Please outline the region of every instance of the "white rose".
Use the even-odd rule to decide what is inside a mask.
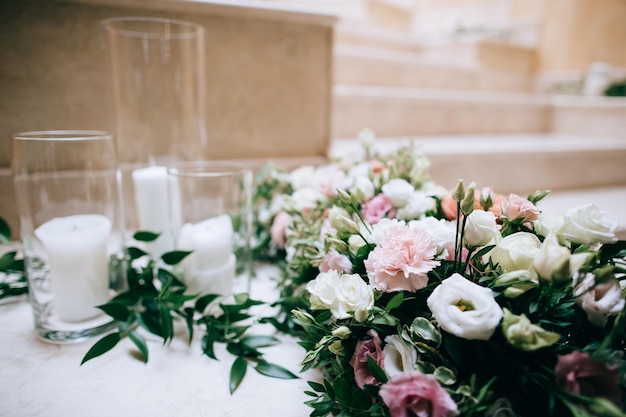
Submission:
[[[424,230],[433,238],[437,245],[439,253],[441,253],[446,250],[449,245],[453,244],[455,240],[456,228],[455,223],[442,219],[440,220],[433,217],[425,217],[424,219],[412,221],[409,223],[409,227],[420,230]]]
[[[317,188],[317,178],[315,174],[316,170],[313,166],[306,165],[296,169],[291,172],[290,177],[290,181],[292,186],[294,190],[297,190],[308,187]]]
[[[382,191],[390,200],[392,205],[397,208],[399,207],[403,207],[409,202],[412,195],[415,189],[410,183],[403,179],[398,178],[394,178],[382,186]]]
[[[332,311],[334,316],[339,319],[349,317],[348,312],[353,312],[357,320],[362,322],[367,318],[367,314],[374,305],[374,295],[372,287],[365,282],[358,274],[342,274],[340,285],[337,291],[337,298],[339,302],[336,310]]]
[[[435,199],[424,193],[416,190],[411,196],[407,204],[397,211],[397,217],[403,219],[408,220],[420,218],[423,215],[428,211],[436,209]]]
[[[554,234],[561,237],[562,233],[565,220],[563,215],[559,215],[547,216],[541,215],[538,220],[533,223],[536,231],[540,235],[545,237],[550,234]]]
[[[491,250],[487,256],[495,263],[499,264],[505,272],[520,270],[530,270],[532,274],[536,274],[532,266],[535,257],[539,251],[541,244],[539,240],[534,234],[526,232],[518,232],[505,237]]]
[[[475,210],[467,216],[467,221],[464,234],[464,238],[468,245],[473,247],[478,246],[483,246],[489,244],[493,238],[499,235],[499,230],[494,213],[482,210]]]
[[[314,280],[307,282],[306,289],[310,294],[310,301],[313,309],[327,309],[332,311],[338,309],[339,303],[337,296],[337,289],[339,288],[341,280],[339,273],[335,270],[329,270],[331,271],[319,273]]]
[[[303,188],[296,191],[291,195],[290,200],[291,204],[296,210],[300,211],[311,210],[315,208],[319,202],[325,200],[325,196],[318,190],[314,188]]]
[[[548,281],[562,281],[570,277],[570,262],[571,254],[569,249],[560,245],[557,238],[554,234],[550,234],[544,241],[533,262],[533,266],[538,275],[542,278]]]
[[[413,165],[409,173],[409,177],[412,183],[417,184],[424,182],[428,177],[429,170],[430,166],[430,161],[425,157],[420,155],[415,158]]]
[[[503,316],[502,310],[495,300],[491,290],[474,283],[456,273],[437,286],[427,300],[427,304],[437,322],[445,331],[462,338],[472,340],[487,340],[491,337]]]
[[[574,295],[577,296],[576,300],[580,307],[585,311],[590,322],[596,326],[603,327],[607,322],[609,315],[621,312],[624,308],[626,302],[622,296],[620,282],[616,279],[611,277],[608,281],[597,284],[595,282],[595,277],[592,273],[588,273],[580,284],[574,289]]]
[[[350,177],[356,180],[359,178],[363,177],[368,178],[369,176],[370,171],[370,167],[368,163],[366,162],[362,162],[356,165],[355,165],[349,169],[348,174]]]
[[[375,194],[375,188],[373,183],[368,177],[364,176],[360,176],[355,179],[353,187],[351,191],[358,199],[358,200],[362,202],[371,200]]]
[[[597,206],[591,204],[570,209],[566,212],[563,230],[563,236],[573,242],[583,244],[608,243],[613,243],[618,240],[615,233],[619,223],[607,219],[604,212],[601,212]]]
[[[412,371],[416,369],[415,365],[417,360],[417,353],[414,347],[410,345],[397,335],[390,335],[385,338],[386,345],[383,349],[384,361],[384,368],[387,374],[391,377]]]

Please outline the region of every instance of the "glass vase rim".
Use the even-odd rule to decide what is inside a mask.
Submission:
[[[108,31],[116,34],[139,38],[162,39],[160,38],[171,39],[184,39],[193,38],[197,36],[201,36],[204,32],[204,27],[198,23],[177,19],[158,17],[132,16],[123,16],[104,19],[99,23]],[[133,23],[142,22],[148,22],[164,24],[172,24],[179,28],[189,28],[184,31],[175,31],[165,32],[162,30],[158,31],[154,31],[131,29],[117,26],[115,23],[127,23],[129,22]]]
[[[40,141],[83,141],[90,140],[113,139],[113,133],[102,130],[84,130],[80,129],[74,130],[45,130],[21,132],[13,135],[13,139],[17,140]]]
[[[168,175],[180,177],[224,177],[236,175],[245,175],[253,173],[249,166],[243,163],[232,161],[216,160],[214,161],[202,161],[180,162],[167,166],[167,171]]]

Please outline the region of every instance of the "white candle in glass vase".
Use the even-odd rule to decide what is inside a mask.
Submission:
[[[169,201],[167,182],[167,168],[159,166],[152,166],[138,169],[132,172],[136,209],[140,230],[153,232],[162,234],[157,240],[147,245],[147,249],[153,256],[158,257],[164,253],[173,249],[173,243],[169,233],[170,227],[168,207]]]
[[[179,250],[194,251],[183,262],[185,281],[188,287],[188,293],[216,293],[225,294],[231,291],[236,268],[236,259],[233,253],[233,243],[234,233],[231,218],[227,215],[220,215],[195,224],[187,223],[182,227],[179,238]]]
[[[49,270],[54,307],[58,316],[65,321],[74,322],[87,320],[98,316],[102,312],[94,307],[106,303],[109,297],[109,281],[107,247],[107,241],[111,231],[111,222],[106,216],[95,214],[87,214],[55,218],[43,224],[35,230],[34,234],[42,243],[46,251]]]

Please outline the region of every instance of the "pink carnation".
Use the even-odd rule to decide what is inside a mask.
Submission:
[[[387,233],[386,236],[370,254],[364,263],[370,283],[375,289],[386,292],[401,291],[416,291],[425,287],[429,281],[427,273],[440,264],[434,260],[438,250],[436,242],[426,231],[415,229],[402,225],[392,227]]]
[[[566,391],[579,395],[594,397],[603,397],[615,403],[616,405],[621,406],[621,395],[619,385],[619,376],[617,367],[610,367],[603,363],[592,360],[586,352],[575,351],[567,355],[558,356],[558,362],[555,368],[555,376],[557,384]]]
[[[450,417],[458,415],[458,409],[456,404],[447,392],[441,386],[434,376],[424,374],[418,371],[412,371],[412,372],[395,376],[389,382],[382,386],[379,393],[382,399],[389,409],[390,413],[392,417],[407,417],[411,416],[424,417]]]
[[[366,385],[373,385],[379,383],[371,373],[367,361],[367,357],[370,356],[382,369],[384,366],[384,357],[381,346],[381,341],[376,330],[369,330],[368,332],[369,338],[358,341],[354,353],[350,361],[350,364],[354,370],[355,381],[358,387],[362,389]]]
[[[327,272],[330,270],[335,270],[340,272],[352,273],[352,264],[349,258],[345,255],[343,255],[334,250],[330,250],[324,257],[319,267],[320,272]]]
[[[271,239],[276,245],[280,249],[284,248],[285,244],[285,232],[287,227],[291,221],[291,217],[288,213],[281,211],[275,217],[270,230]]]
[[[386,216],[389,217],[395,217],[395,211],[393,207],[390,199],[386,195],[381,193],[377,195],[363,205],[362,209],[362,213],[365,220],[371,224],[377,224],[380,220]]]
[[[537,207],[527,199],[515,194],[511,194],[501,202],[502,215],[506,217],[511,221],[520,220],[527,222],[536,221],[539,217],[539,211]]]

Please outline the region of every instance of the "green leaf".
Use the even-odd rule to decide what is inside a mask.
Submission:
[[[294,374],[288,370],[278,365],[270,363],[266,361],[261,361],[256,365],[255,370],[261,374],[270,377],[282,379],[297,379],[298,377]]]
[[[387,304],[385,308],[387,312],[392,310],[400,306],[404,300],[404,295],[401,291],[399,293],[392,297]]]
[[[219,297],[219,295],[217,294],[208,294],[198,298],[195,304],[195,310],[201,313],[203,313],[207,306],[213,302],[213,301]]]
[[[105,336],[96,342],[89,350],[82,359],[81,364],[82,365],[86,362],[107,352],[117,345],[117,344],[121,339],[120,334],[116,332],[117,333],[112,333]]]
[[[169,309],[161,304],[160,311],[160,320],[163,338],[163,343],[165,344],[169,341],[173,339],[174,334],[173,329],[173,320]]]
[[[144,364],[148,362],[148,348],[144,338],[141,334],[135,331],[131,331],[128,335],[130,339],[135,345],[139,350],[142,355]]]
[[[169,271],[161,268],[157,272],[157,276],[160,282],[164,285],[168,285],[173,287],[186,288],[186,284],[179,279],[176,275]],[[195,296],[192,297],[195,298]]]
[[[264,347],[273,346],[280,342],[277,338],[270,336],[264,336],[258,335],[260,336],[248,336],[242,339],[241,338],[241,343],[250,349],[254,349]]]
[[[321,393],[325,392],[324,384],[323,386],[322,384],[312,381],[307,381],[307,384],[315,391]]]
[[[10,267],[14,262],[16,253],[17,252],[14,251],[6,253],[0,257],[0,271],[3,271]]]
[[[367,355],[367,364],[370,371],[376,380],[381,383],[386,383],[388,380],[388,378],[384,371],[376,362],[371,356],[372,355]]]
[[[11,231],[9,226],[7,222],[1,217],[0,218],[0,243],[2,243],[7,244],[11,242]]]
[[[161,257],[161,258],[165,264],[170,265],[175,265],[182,261],[185,257],[192,253],[191,251],[172,251],[170,252],[164,253]]]
[[[160,233],[155,233],[147,231],[137,231],[133,236],[134,239],[138,241],[147,242],[152,242],[156,240],[160,235]]]
[[[130,315],[130,311],[125,305],[117,303],[108,303],[103,305],[97,306],[98,308],[117,321],[126,321]]]
[[[233,363],[230,370],[229,389],[231,396],[240,384],[245,376],[247,369],[247,361],[241,357],[237,357]]]
[[[133,260],[134,260],[142,257],[146,255],[147,255],[147,253],[141,249],[140,249],[136,247],[127,247],[127,252],[132,261]]]

